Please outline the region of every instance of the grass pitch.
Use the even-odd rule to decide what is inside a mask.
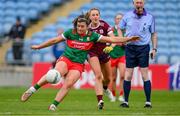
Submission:
[[[151,109],[145,109],[143,108],[145,99],[143,91],[138,91],[132,90],[130,96],[130,100],[129,102],[130,108],[126,109],[122,108],[119,107],[119,101],[114,102],[110,102],[107,98],[108,97],[104,97],[105,103],[105,109],[101,111],[97,109],[97,101],[96,99],[94,90],[71,90],[68,96],[67,95],[63,102],[59,104],[57,111],[53,112],[47,110],[48,107],[52,102],[58,90],[52,89],[41,89],[31,97],[26,103],[20,102],[20,98],[21,94],[28,88],[19,88],[15,87],[17,88],[0,88],[0,115],[27,115],[31,116],[35,115],[39,115],[43,116],[48,115],[70,115],[74,116],[83,115],[91,115],[89,116],[96,115],[100,116],[103,115],[123,115],[142,116],[147,115],[152,116],[157,115],[155,116],[164,115],[180,115],[180,92],[166,91],[152,91],[152,104],[153,108]]]

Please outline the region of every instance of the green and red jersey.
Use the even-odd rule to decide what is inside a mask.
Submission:
[[[110,57],[113,58],[118,58],[125,55],[125,52],[124,47],[117,45],[116,45],[110,53]],[[113,30],[113,32],[115,36],[118,36],[118,30],[114,25]]]
[[[67,46],[66,47],[64,52],[63,55],[64,56],[70,59],[71,61],[83,64],[87,58],[88,51],[89,51],[92,46],[93,46],[95,42],[99,41],[101,38],[103,36],[94,32],[87,32],[87,34],[83,36],[80,36],[75,30],[71,29],[68,30],[62,34],[62,36],[66,41]]]

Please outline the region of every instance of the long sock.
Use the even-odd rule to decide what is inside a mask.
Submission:
[[[103,96],[104,95],[97,95],[97,99],[99,103],[100,100],[102,100]]]
[[[122,91],[124,90],[121,90],[119,95],[122,96],[124,92]]]
[[[146,101],[149,102],[150,102],[151,92],[151,84],[150,80],[146,81],[144,83],[144,90],[146,97]]]
[[[60,102],[59,102],[55,100],[54,100],[52,104],[53,104],[57,107]]]
[[[131,88],[131,81],[127,81],[125,79],[123,84],[124,92],[125,102],[128,102],[129,95]]]
[[[37,91],[40,87],[38,84],[35,84],[34,87]]]
[[[117,91],[113,90],[112,91],[113,96],[116,96],[116,92]]]

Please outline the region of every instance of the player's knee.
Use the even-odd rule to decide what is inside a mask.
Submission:
[[[125,78],[125,80],[131,81],[132,77],[131,75],[126,75]]]

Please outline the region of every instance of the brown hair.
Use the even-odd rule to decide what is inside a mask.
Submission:
[[[91,8],[89,11],[89,16],[91,12],[91,11],[96,10],[97,10],[100,16],[100,10],[97,8]]]
[[[77,23],[80,22],[85,22],[87,26],[89,25],[89,21],[84,14],[79,15],[77,18],[75,18],[73,22],[74,28],[75,30],[77,27]]]

